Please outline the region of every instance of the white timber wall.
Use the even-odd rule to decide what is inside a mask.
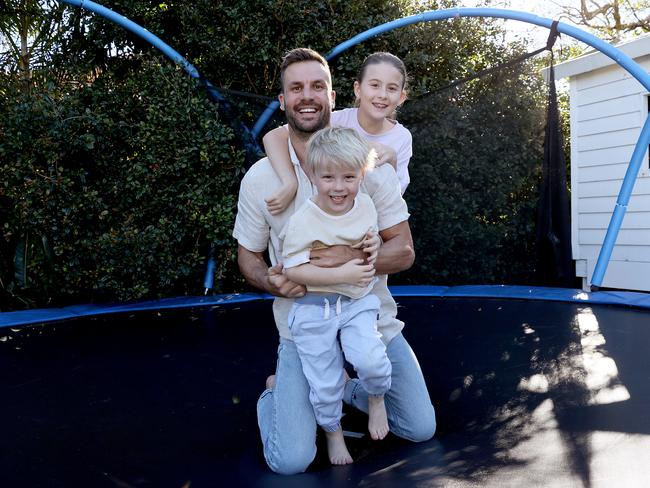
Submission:
[[[569,77],[571,149],[571,202],[572,250],[577,276],[582,277],[585,290],[590,285],[594,269],[627,168],[642,127],[649,112],[648,91],[625,70],[601,53],[594,53],[560,64],[556,68],[556,79]],[[602,285],[609,288],[650,291],[650,166],[646,152]],[[650,35],[617,47],[629,55],[648,72],[650,71]]]

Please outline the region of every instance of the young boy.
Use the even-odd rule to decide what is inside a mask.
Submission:
[[[380,302],[370,291],[376,281],[374,265],[380,241],[377,232],[377,215],[371,198],[358,190],[365,171],[372,169],[377,155],[353,128],[329,127],[316,132],[309,141],[307,148],[307,168],[318,192],[290,218],[283,235],[283,266],[288,279],[307,286],[307,295],[296,300],[289,316],[289,326],[301,360],[303,371],[310,385],[310,400],[314,408],[316,420],[326,433],[328,452],[331,464],[350,464],[352,459],[346,447],[340,424],[345,377],[342,354],[337,339],[339,335],[345,357],[354,367],[362,385],[369,394],[369,431],[373,439],[382,439],[389,433],[384,397],[391,384],[391,365],[376,325]],[[348,245],[363,249],[368,255],[367,260],[355,259],[335,268],[323,268],[309,264],[310,250],[335,245]]]

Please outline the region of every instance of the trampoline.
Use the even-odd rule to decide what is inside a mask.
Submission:
[[[330,467],[323,445],[308,473],[292,476],[275,475],[264,464],[254,410],[266,376],[274,370],[277,333],[272,320],[270,296],[255,295],[213,297],[193,301],[177,300],[79,310],[73,308],[51,311],[48,323],[17,324],[44,320],[25,312],[3,313],[0,331],[0,383],[4,424],[0,447],[0,485],[16,487],[177,487],[248,486],[252,487],[403,486],[503,487],[508,486],[649,487],[650,483],[650,296],[640,293],[585,293],[578,290],[511,287],[394,287],[401,317],[407,324],[404,333],[419,358],[437,414],[438,430],[433,440],[416,445],[391,436],[375,443],[365,433],[366,418],[348,409],[342,421],[355,462],[345,467]]]
[[[367,419],[348,408],[342,421],[354,464],[331,468],[322,444],[308,473],[292,476],[274,475],[264,463],[256,420],[256,403],[267,375],[274,371],[277,343],[269,296],[254,294],[180,298],[130,304],[81,306],[0,314],[0,386],[4,424],[0,447],[0,487],[179,487],[245,486],[250,487],[393,486],[514,487],[527,486],[572,487],[650,487],[650,295],[642,293],[496,286],[436,287],[393,287],[401,319],[407,323],[404,334],[418,356],[437,415],[438,430],[433,440],[415,445],[392,436],[375,443],[365,433]],[[646,122],[630,165],[592,282],[599,286],[618,232],[637,171],[650,139],[650,125]],[[521,20],[550,28],[552,21],[522,13],[492,9],[455,9],[401,20],[365,33],[332,50],[330,57],[368,37],[413,22],[463,16],[493,16]],[[650,79],[634,62],[587,34],[562,24],[556,25],[560,32],[585,40],[615,59],[648,87]],[[91,2],[65,1],[88,8]]]

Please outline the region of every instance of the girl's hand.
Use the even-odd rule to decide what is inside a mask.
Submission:
[[[265,199],[268,211],[273,215],[277,215],[283,212],[291,203],[294,199],[296,194],[298,185],[296,180],[284,184],[283,185],[279,192],[272,196]]]
[[[372,146],[375,150],[377,154],[377,166],[388,163],[396,170],[397,160],[397,153],[392,147],[379,143],[373,143]]]
[[[374,266],[370,264],[364,264],[364,260],[360,259],[353,259],[340,267],[341,277],[341,282],[362,287],[368,286],[371,282],[375,274]]]

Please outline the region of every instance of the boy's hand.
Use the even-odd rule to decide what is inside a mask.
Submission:
[[[370,284],[375,274],[374,266],[370,264],[364,264],[364,259],[353,259],[340,267],[341,277],[341,282],[349,284],[364,287]]]

